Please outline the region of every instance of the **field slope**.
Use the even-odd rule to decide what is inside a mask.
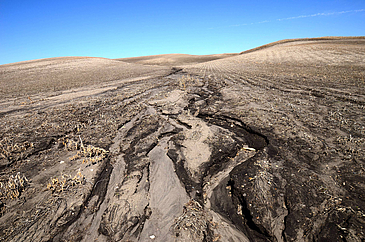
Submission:
[[[0,237],[1,241],[349,241],[365,241],[365,51],[364,37],[344,38],[327,37],[315,39],[301,39],[280,41],[237,54],[194,56],[175,54],[112,60],[100,58],[68,57],[29,61],[0,66]]]

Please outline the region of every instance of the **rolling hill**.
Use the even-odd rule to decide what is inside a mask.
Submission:
[[[0,66],[0,241],[286,241],[364,241],[365,191],[365,37],[327,37],[313,39],[283,40],[240,53],[200,56],[178,54],[116,59],[70,57],[36,60]]]

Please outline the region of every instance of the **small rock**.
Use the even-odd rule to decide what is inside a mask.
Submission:
[[[151,235],[150,237],[149,235],[150,239],[153,239],[151,240],[155,239],[155,235]]]

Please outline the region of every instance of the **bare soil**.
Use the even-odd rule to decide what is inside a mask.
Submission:
[[[125,58],[115,59],[120,60],[124,62],[139,64],[145,65],[166,66],[170,66],[172,67],[177,65],[186,64],[196,64],[214,60],[222,59],[224,58],[239,55],[236,53],[224,53],[226,54],[203,55],[198,55],[176,54],[170,54],[156,55],[137,57]]]
[[[176,55],[147,57],[132,60],[71,57],[30,61],[0,66],[0,241],[365,241],[365,38],[328,38],[283,41],[238,54],[225,55],[212,59]]]

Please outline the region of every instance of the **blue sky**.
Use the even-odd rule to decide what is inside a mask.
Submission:
[[[365,0],[308,0],[274,1],[270,0],[260,1],[236,1],[232,0],[218,1],[189,1],[149,1],[133,0],[117,1],[107,0],[99,1],[91,0],[85,1],[70,0],[57,1],[43,0],[24,1],[12,0],[6,1],[0,0],[0,64],[51,57],[70,56],[86,56],[116,58],[169,53],[202,54],[211,54],[239,52],[281,39],[329,36],[365,36]]]

